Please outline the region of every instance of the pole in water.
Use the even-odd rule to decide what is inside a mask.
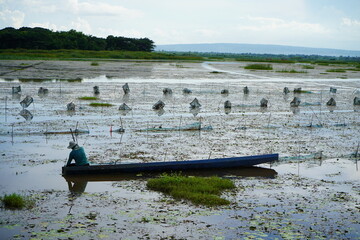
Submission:
[[[72,129],[70,127],[70,131],[72,136],[73,141],[76,142],[75,139]]]
[[[7,122],[7,96],[5,96],[5,122]]]
[[[360,144],[360,142],[358,142],[357,150],[356,150],[355,154],[355,158],[357,158]]]
[[[13,138],[14,124],[12,124],[12,132],[11,137],[12,135],[12,141],[11,141],[13,145],[14,141]]]

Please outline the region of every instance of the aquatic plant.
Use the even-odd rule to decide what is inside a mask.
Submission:
[[[85,96],[84,97],[80,97],[77,99],[82,100],[96,100],[99,98],[95,97],[91,97]]]
[[[306,69],[315,69],[315,67],[313,66],[307,65],[305,65],[301,68]]]
[[[148,180],[147,187],[150,189],[163,192],[164,193],[170,195],[176,199],[184,199],[189,200],[193,203],[208,206],[227,205],[230,203],[228,200],[220,198],[219,196],[223,190],[231,189],[235,188],[234,183],[228,179],[222,179],[218,177],[191,177],[183,176],[179,174],[172,174],[170,175],[164,174],[157,178]]]
[[[306,71],[298,71],[294,69],[289,70],[283,69],[284,70],[277,71],[275,72],[284,73],[309,73]]]
[[[90,103],[89,105],[93,107],[107,107],[114,106],[112,104],[108,103]]]
[[[344,69],[329,69],[325,71],[328,72],[339,72],[343,73],[347,71]]]
[[[18,194],[14,193],[13,194],[7,195],[6,195],[1,199],[4,204],[5,208],[14,209],[21,209],[25,207],[29,207],[34,203],[30,200]]]
[[[273,68],[271,64],[248,64],[248,65],[244,67],[244,69],[259,70],[272,70]]]

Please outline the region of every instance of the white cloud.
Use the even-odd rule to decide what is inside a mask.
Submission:
[[[135,10],[129,9],[119,5],[112,5],[107,3],[99,2],[95,3],[87,2],[80,2],[77,0],[68,0],[67,8],[71,11],[76,14],[87,15],[110,16],[121,16],[135,18],[140,17],[142,16],[142,12],[138,10]]]
[[[348,18],[343,18],[342,21],[342,25],[348,26],[351,27],[360,27],[360,20],[356,20]]]
[[[23,0],[24,5],[28,7],[31,11],[44,13],[48,13],[47,14],[56,12],[58,9],[58,7],[54,4],[49,4],[49,1],[39,0]]]
[[[70,24],[70,28],[75,30],[80,31],[86,34],[91,34],[92,30],[92,29],[90,25],[86,20],[79,17],[76,20],[71,22]]]
[[[320,24],[316,23],[312,23],[293,21],[288,21],[278,18],[251,17],[246,17],[244,24],[238,25],[237,30],[258,31],[288,31],[300,33],[300,32],[311,33],[327,33],[330,31]]]
[[[105,37],[109,36],[110,35],[117,36],[121,36],[135,38],[139,38],[146,37],[148,36],[144,36],[144,33],[140,31],[133,29],[127,29],[121,30],[110,28],[99,28],[99,29],[97,32],[100,36]]]
[[[197,29],[199,30],[195,30],[195,33],[205,37],[214,37],[219,35],[219,33],[220,32],[209,29]]]
[[[3,25],[19,28],[23,26],[24,18],[25,20],[25,14],[22,12],[17,10],[13,11],[7,9],[0,12],[0,18],[3,22]]]
[[[30,22],[29,27],[35,28],[33,27],[39,27],[49,29],[54,31],[58,31],[59,29],[59,27],[56,27],[58,26],[49,22],[45,22],[43,23],[31,23]]]

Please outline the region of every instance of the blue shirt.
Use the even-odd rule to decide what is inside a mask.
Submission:
[[[90,163],[87,160],[87,158],[83,147],[79,147],[78,149],[74,150],[74,149],[70,152],[69,157],[67,164],[68,165],[70,165],[71,162],[74,158],[76,166],[80,166],[85,165]]]

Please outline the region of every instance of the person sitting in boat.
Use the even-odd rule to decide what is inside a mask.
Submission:
[[[69,158],[67,162],[66,166],[89,166],[89,161],[88,163],[87,158],[83,147],[81,147],[76,143],[74,141],[70,141],[69,144],[68,149],[72,149],[72,150],[69,155]],[[74,161],[75,159],[75,163],[71,163],[73,159]]]

